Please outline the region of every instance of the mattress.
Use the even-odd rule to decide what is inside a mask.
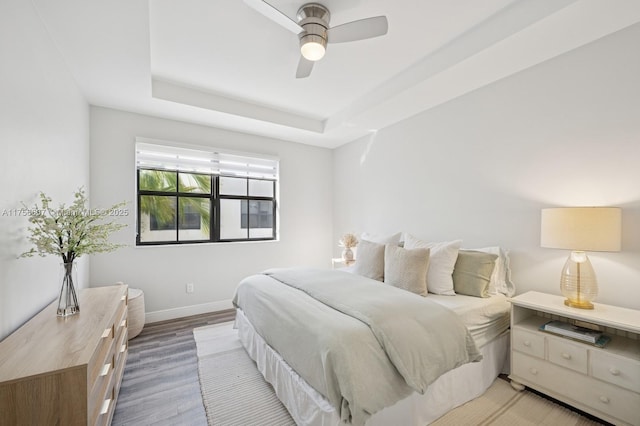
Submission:
[[[455,312],[461,319],[464,324],[469,330],[479,349],[509,328],[510,322],[510,313],[511,305],[506,296],[502,294],[497,294],[487,298],[482,298],[463,295],[458,295],[452,296],[428,294],[427,298]]]

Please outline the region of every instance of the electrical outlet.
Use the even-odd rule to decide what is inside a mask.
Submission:
[[[186,293],[193,293],[194,291],[194,284],[192,283],[187,283],[186,286]]]

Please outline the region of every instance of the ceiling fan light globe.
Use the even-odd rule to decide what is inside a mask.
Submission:
[[[325,54],[326,50],[324,45],[320,43],[311,41],[306,43],[302,44],[301,49],[301,53],[304,58],[310,61],[317,61],[323,58]]]

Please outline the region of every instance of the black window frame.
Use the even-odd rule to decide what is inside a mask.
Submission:
[[[179,245],[188,244],[264,241],[272,241],[277,239],[277,180],[257,177],[187,171],[188,170],[169,170],[151,167],[138,167],[136,171],[137,218],[136,229],[136,246]],[[220,213],[220,201],[226,199],[230,200],[263,201],[271,201],[273,208],[273,220],[272,235],[268,237],[250,237],[250,229],[261,229],[247,226],[246,231],[246,238],[220,238],[220,231],[221,218]],[[176,219],[175,240],[149,241],[141,241],[141,219],[142,213],[140,208],[142,196],[169,196],[176,197]],[[175,191],[140,190],[140,170],[149,170],[176,173],[176,182],[180,181],[178,173],[208,175],[211,179],[211,193],[206,194],[195,192],[181,192],[179,183],[177,183]],[[209,199],[210,205],[210,238],[197,240],[179,240],[180,225],[180,197]],[[220,195],[220,177],[232,177],[246,180],[247,189],[246,193],[249,194],[249,184],[251,180],[268,181],[273,184],[273,197],[245,195]]]

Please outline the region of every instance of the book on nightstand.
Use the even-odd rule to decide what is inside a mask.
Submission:
[[[599,347],[603,347],[610,341],[610,337],[606,336],[600,331],[589,329],[590,328],[581,327],[562,321],[553,320],[543,324],[540,328],[541,330],[568,337],[593,344]]]

